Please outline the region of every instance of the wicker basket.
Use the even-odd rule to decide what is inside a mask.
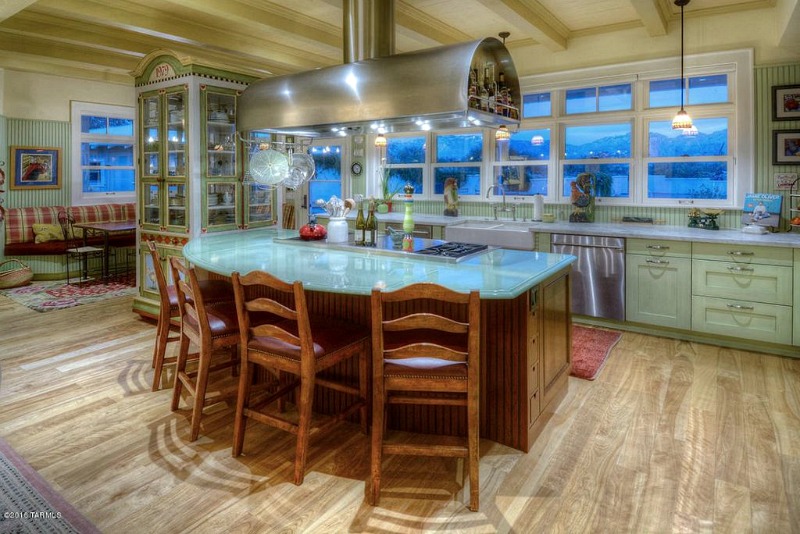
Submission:
[[[0,263],[0,289],[7,289],[29,284],[33,277],[33,273],[30,267],[26,265],[21,261],[17,259],[10,259]],[[11,264],[10,268],[8,264]]]

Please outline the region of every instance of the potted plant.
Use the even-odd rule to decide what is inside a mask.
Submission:
[[[384,169],[381,177],[380,184],[379,184],[382,197],[379,201],[377,208],[379,213],[386,213],[391,211],[392,201],[395,196],[401,191],[402,187],[398,186],[393,187],[390,181],[390,169]]]

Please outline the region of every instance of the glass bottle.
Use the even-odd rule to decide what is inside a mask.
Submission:
[[[375,201],[370,199],[367,218],[365,224],[364,246],[376,246],[377,221],[375,215]]]
[[[498,89],[498,93],[499,93],[497,97],[498,101],[501,105],[498,110],[498,113],[504,116],[509,116],[509,111],[508,107],[509,103],[509,95],[508,88],[505,82],[505,76],[503,71],[499,72]]]
[[[365,232],[366,226],[365,219],[363,211],[363,201],[358,201],[358,210],[355,225],[355,244],[360,246],[364,246],[365,236]]]
[[[484,74],[483,83],[479,84],[479,93],[480,107],[481,111],[488,111],[489,93],[488,88],[488,84],[489,70],[487,65],[484,69]]]

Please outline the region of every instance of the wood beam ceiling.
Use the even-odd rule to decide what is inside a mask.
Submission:
[[[536,0],[479,0],[480,3],[489,8],[509,22],[520,29],[537,42],[554,51],[562,51],[566,49],[569,31],[556,17]]]

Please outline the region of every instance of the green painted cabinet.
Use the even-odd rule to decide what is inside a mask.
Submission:
[[[701,332],[787,345],[792,343],[792,322],[793,308],[792,295],[793,259],[792,248],[700,243],[693,243],[692,280],[692,329]]]
[[[793,344],[800,347],[800,248],[795,248],[794,251],[793,287],[794,299],[793,308],[794,312],[793,331]]]
[[[691,328],[691,244],[686,242],[664,241],[649,239],[628,239],[626,243],[626,321],[635,322],[673,328],[687,329]]]

